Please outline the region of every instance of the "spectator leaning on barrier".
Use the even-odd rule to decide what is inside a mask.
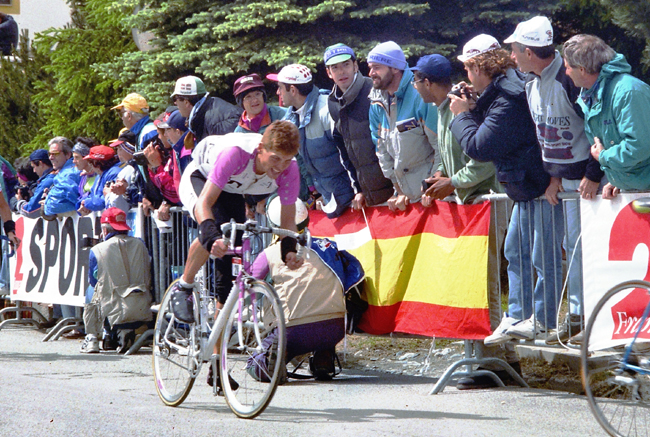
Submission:
[[[150,307],[152,299],[150,290],[151,286],[150,258],[146,246],[142,240],[127,235],[130,228],[126,222],[126,213],[115,207],[104,210],[101,216],[101,225],[103,242],[90,249],[88,282],[95,289],[90,302],[84,306],[84,321],[86,336],[80,351],[84,353],[99,353],[99,337],[106,318],[110,327],[114,328],[118,325],[150,321],[152,317]],[[131,328],[118,333],[119,340],[118,353],[125,353],[135,340],[135,332]]]
[[[327,102],[328,98],[313,84],[311,71],[306,66],[299,64],[292,64],[282,68],[278,74],[271,74],[266,77],[279,83],[277,93],[288,109],[284,119],[293,122],[299,129],[301,142],[298,162],[301,168],[301,198],[306,199],[310,192],[313,196],[314,190],[322,196],[322,207],[329,218],[338,217],[349,207],[354,197],[351,181],[345,168],[352,165],[348,162],[344,167],[336,142],[341,140],[333,137],[333,121],[329,113]]]
[[[152,202],[150,207],[156,207],[158,212],[158,218],[161,220],[169,220],[170,216],[169,210],[171,206],[178,205],[180,201],[177,190],[174,183],[174,172],[176,171],[173,165],[173,152],[171,148],[164,148],[160,142],[156,142],[149,145],[144,151],[145,156],[148,162],[148,176],[152,183],[159,191],[163,197],[159,205]]]
[[[19,35],[18,26],[14,18],[10,15],[0,12],[0,51],[2,56],[9,56],[12,54],[12,50],[18,46]]]
[[[136,93],[131,93],[124,98],[120,104],[111,108],[111,110],[117,110],[125,128],[134,133],[137,137],[137,150],[142,150],[158,135],[155,126],[149,116],[149,105],[144,97]]]
[[[74,214],[79,197],[78,188],[80,180],[80,173],[76,168],[73,162],[72,155],[72,149],[73,145],[71,141],[64,137],[56,137],[49,141],[49,151],[48,155],[51,162],[56,173],[52,184],[47,193],[43,209],[44,217],[48,219],[52,219],[57,215],[74,215]]]
[[[73,161],[76,167],[80,171],[79,194],[79,199],[80,201],[85,199],[90,191],[96,177],[94,170],[88,161],[84,160],[84,157],[88,155],[90,151],[90,148],[96,145],[95,141],[89,138],[82,137],[78,137],[72,151]]]
[[[41,202],[45,191],[50,188],[54,180],[55,176],[52,165],[48,155],[48,151],[44,149],[38,149],[31,153],[29,157],[30,165],[34,171],[39,177],[33,189],[31,198],[28,201],[21,198],[18,200],[17,209],[20,214],[30,218],[38,218],[41,214],[42,207]]]
[[[259,75],[255,74],[250,74],[241,77],[236,80],[233,87],[233,93],[238,105],[244,109],[235,132],[246,132],[263,134],[266,127],[274,121],[282,119],[286,113],[286,109],[278,106],[268,106],[266,89]]]
[[[426,104],[412,85],[413,73],[409,70],[404,54],[399,45],[392,41],[379,44],[368,54],[369,75],[373,82],[373,89],[369,96],[371,103],[369,113],[371,134],[376,145],[379,162],[384,175],[393,182],[394,194],[388,201],[389,208],[394,211],[398,209],[403,211],[409,203],[419,201],[421,197],[422,180],[432,176],[438,166],[437,147],[437,112],[436,108]]]
[[[142,198],[139,187],[138,180],[140,176],[139,170],[137,165],[133,160],[133,155],[135,151],[136,136],[130,130],[126,130],[119,135],[117,140],[108,146],[115,150],[120,162],[119,166],[120,170],[115,179],[110,185],[104,188],[104,193],[106,208],[116,207],[127,213],[131,207],[136,207]]]
[[[534,125],[528,108],[523,75],[515,69],[516,64],[493,36],[482,34],[472,39],[464,46],[462,55],[457,58],[463,62],[472,86],[467,86],[468,91],[480,94],[476,102],[466,96],[451,96],[450,109],[456,116],[451,123],[452,133],[468,156],[478,161],[493,161],[497,170],[497,176],[509,197],[515,202],[504,245],[505,255],[508,261],[509,297],[508,310],[497,329],[484,340],[486,345],[502,344],[514,338],[531,340],[545,336],[546,331],[555,327],[559,293],[562,284],[561,269],[554,269],[554,263],[561,262],[561,240],[553,239],[554,227],[561,227],[563,223],[550,224],[548,218],[552,217],[550,204],[545,201],[536,203],[534,199],[543,195],[550,182],[550,176],[544,170]],[[531,261],[537,275],[537,281],[533,291],[531,285],[533,283]]]
[[[175,110],[164,120],[157,126],[164,131],[164,138],[171,149],[171,153],[173,169],[173,182],[177,193],[178,193],[181,177],[192,158],[192,149],[188,149],[185,145],[185,139],[189,131],[186,125],[186,118],[181,115],[180,111]]]
[[[355,194],[352,204],[353,209],[360,209],[365,206],[379,205],[387,201],[393,194],[392,182],[384,176],[379,165],[376,148],[369,130],[369,114],[370,102],[367,97],[372,88],[372,79],[363,76],[359,71],[355,53],[351,48],[343,44],[336,44],[327,48],[324,54],[324,61],[328,75],[335,83],[328,99],[328,110],[335,124],[335,136],[341,135],[342,141],[337,141],[344,164],[353,164],[347,169]]]
[[[553,29],[547,17],[537,16],[518,25],[515,31],[505,42],[512,44],[512,56],[521,71],[529,74],[526,90],[530,111],[537,128],[537,135],[542,151],[542,157],[545,169],[551,176],[551,182],[544,195],[550,204],[557,205],[555,214],[562,214],[562,207],[557,196],[558,191],[578,191],[583,199],[594,200],[604,175],[599,164],[590,154],[591,143],[585,135],[583,113],[577,102],[580,90],[567,75],[561,54],[555,50],[553,43]],[[568,273],[569,312],[564,322],[556,332],[546,340],[546,344],[557,344],[561,338],[564,343],[572,336],[580,332],[583,323],[581,266],[582,262],[581,244],[577,244],[580,233],[580,215],[578,202],[570,201],[563,204],[566,222],[565,237],[566,258],[571,267]],[[562,269],[561,264],[556,267]]]
[[[417,65],[411,69],[414,73],[413,85],[426,104],[434,103],[438,111],[438,122],[437,127],[440,164],[432,177],[425,180],[430,186],[422,195],[422,205],[426,207],[431,206],[434,200],[447,200],[462,204],[471,203],[476,196],[503,191],[496,178],[496,170],[493,163],[475,161],[465,154],[451,132],[449,127],[454,115],[449,108],[450,100],[448,95],[452,89],[451,75],[452,71],[451,63],[444,57],[438,54],[424,56],[418,60]],[[497,224],[502,222],[497,219],[497,208],[492,208],[489,235],[488,262],[488,300],[491,329],[496,329],[501,319],[498,259],[506,226],[500,226],[497,230]],[[514,348],[510,345],[503,347],[486,347],[482,341],[476,341],[475,346],[476,353],[485,358],[500,358],[509,363],[515,370],[521,371]],[[459,390],[491,387],[496,385],[491,377],[484,376],[472,378],[460,378],[456,386]],[[481,368],[496,371],[500,377],[507,378],[504,371],[495,366],[487,365]]]
[[[39,176],[32,167],[28,157],[20,157],[13,162],[16,169],[16,173],[18,184],[16,188],[15,203],[11,204],[12,208],[12,211],[19,213],[19,207],[18,203],[23,200],[28,202],[31,198]]]
[[[119,159],[116,157],[114,149],[104,145],[100,145],[91,148],[89,153],[84,159],[89,162],[97,176],[87,197],[79,202],[78,209],[79,214],[83,216],[87,215],[93,211],[103,211],[106,207],[104,193],[104,189],[115,179],[120,171]]]
[[[620,190],[650,190],[650,114],[647,109],[650,105],[650,86],[629,74],[631,68],[622,54],[618,54],[602,40],[596,36],[580,34],[573,37],[564,43],[563,50],[566,73],[578,87],[583,87],[578,102],[585,114],[585,130],[588,140],[593,142],[590,153],[600,164],[609,182],[603,189],[603,198],[614,198]]]
[[[191,147],[209,135],[222,135],[233,132],[237,126],[242,110],[220,98],[209,96],[202,80],[194,76],[186,76],[178,79],[171,97],[183,117],[187,119],[188,128],[193,134],[194,143],[189,140]]]

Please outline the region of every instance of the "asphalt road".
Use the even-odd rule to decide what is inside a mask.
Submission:
[[[205,436],[209,435],[282,436],[302,435],[331,437],[343,435],[366,436],[598,436],[605,435],[592,416],[584,397],[562,392],[515,388],[469,391],[459,391],[452,387],[437,395],[427,395],[436,380],[431,378],[354,371],[345,371],[332,382],[292,381],[278,389],[272,403],[261,416],[253,420],[238,419],[229,409],[223,399],[213,396],[202,375],[185,402],[178,408],[165,407],[158,398],[153,384],[150,349],[145,349],[133,356],[125,357],[110,353],[87,355],[78,353],[80,341],[70,340],[42,343],[43,333],[32,329],[8,328],[0,331],[0,435],[21,436]]]

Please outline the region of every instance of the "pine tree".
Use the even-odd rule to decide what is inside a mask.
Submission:
[[[156,33],[155,49],[148,52],[127,53],[102,67],[107,73],[142,90],[159,110],[169,104],[169,96],[175,79],[186,74],[195,74],[203,78],[209,90],[232,101],[231,86],[237,76],[254,72],[264,75],[295,61],[307,65],[317,74],[316,85],[330,86],[321,61],[325,47],[341,41],[354,48],[361,61],[378,42],[393,40],[400,45],[412,65],[420,55],[435,52],[450,56],[458,52],[458,46],[482,31],[489,32],[502,39],[511,33],[519,21],[540,13],[552,13],[557,7],[558,0],[548,2],[541,6],[520,0],[500,0],[492,2],[473,0],[409,0],[398,1],[344,0],[275,0],[271,1],[251,0],[226,1],[208,0],[154,0],[147,2],[147,7],[126,20],[128,26]],[[140,0],[119,0],[119,4],[127,11],[135,11],[140,5]]]
[[[122,125],[118,117],[109,109],[127,93],[125,84],[118,78],[103,76],[95,65],[99,63],[108,62],[125,53],[136,50],[130,32],[122,23],[124,16],[119,9],[113,9],[114,0],[68,0],[72,10],[72,25],[62,29],[50,29],[36,36],[38,54],[49,57],[50,62],[43,69],[54,78],[54,86],[41,82],[37,84],[39,92],[33,97],[47,123],[31,143],[35,145],[42,145],[54,136],[62,135],[73,139],[78,136],[91,136],[104,143],[116,137]]]
[[[632,0],[600,0],[600,3],[606,7],[611,11],[614,23],[624,29],[632,37],[643,41],[645,46],[641,60],[646,77],[650,79],[650,75],[647,74],[650,68],[650,3],[646,1]]]
[[[44,124],[44,119],[38,106],[33,103],[31,99],[36,91],[34,83],[38,82],[44,86],[51,84],[51,77],[42,69],[47,62],[47,58],[37,53],[32,46],[25,31],[21,35],[18,47],[13,58],[5,57],[0,57],[0,110],[0,125],[7,127],[0,130],[0,148],[2,156],[11,162],[22,154],[29,153],[32,149],[24,145],[33,139]]]

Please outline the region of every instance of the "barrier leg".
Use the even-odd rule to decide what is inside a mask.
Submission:
[[[125,354],[126,355],[131,355],[138,351],[144,344],[149,339],[153,338],[154,333],[154,329],[149,329],[139,336],[139,337],[129,349]]]
[[[504,387],[505,385],[495,373],[489,370],[473,370],[473,365],[486,365],[490,364],[502,368],[514,379],[516,383],[523,387],[529,387],[523,379],[506,361],[498,358],[472,358],[473,344],[473,340],[465,340],[465,358],[454,363],[448,368],[429,393],[429,395],[436,394],[444,390],[444,389],[452,378],[463,377],[467,376],[470,377],[486,375],[492,378],[499,387]],[[462,366],[466,366],[466,371],[456,372],[456,369]]]
[[[0,330],[6,326],[11,325],[27,325],[32,326],[38,329],[41,323],[48,321],[35,307],[22,306],[20,301],[16,301],[16,306],[3,308],[0,312],[0,317],[4,319],[4,314],[15,312],[16,316],[14,319],[7,319],[2,321],[0,324]],[[32,317],[27,318],[23,318],[21,312],[26,311],[31,313]]]
[[[69,317],[61,320],[51,329],[43,339],[42,342],[46,342],[51,340],[54,341],[58,340],[65,333],[79,328],[84,329],[83,321],[76,317]]]

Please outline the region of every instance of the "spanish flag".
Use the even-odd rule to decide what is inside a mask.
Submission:
[[[386,206],[365,208],[365,215],[360,211],[348,211],[336,219],[329,219],[320,211],[310,211],[310,228],[313,236],[333,238],[341,249],[346,249],[360,260],[366,274],[366,292],[369,304],[359,326],[365,332],[376,335],[397,332],[445,338],[482,339],[490,334],[488,302],[488,235],[490,216],[490,202],[474,205],[461,205],[445,202],[435,202],[431,208],[425,208],[418,204],[410,205],[406,211],[391,212]]]

